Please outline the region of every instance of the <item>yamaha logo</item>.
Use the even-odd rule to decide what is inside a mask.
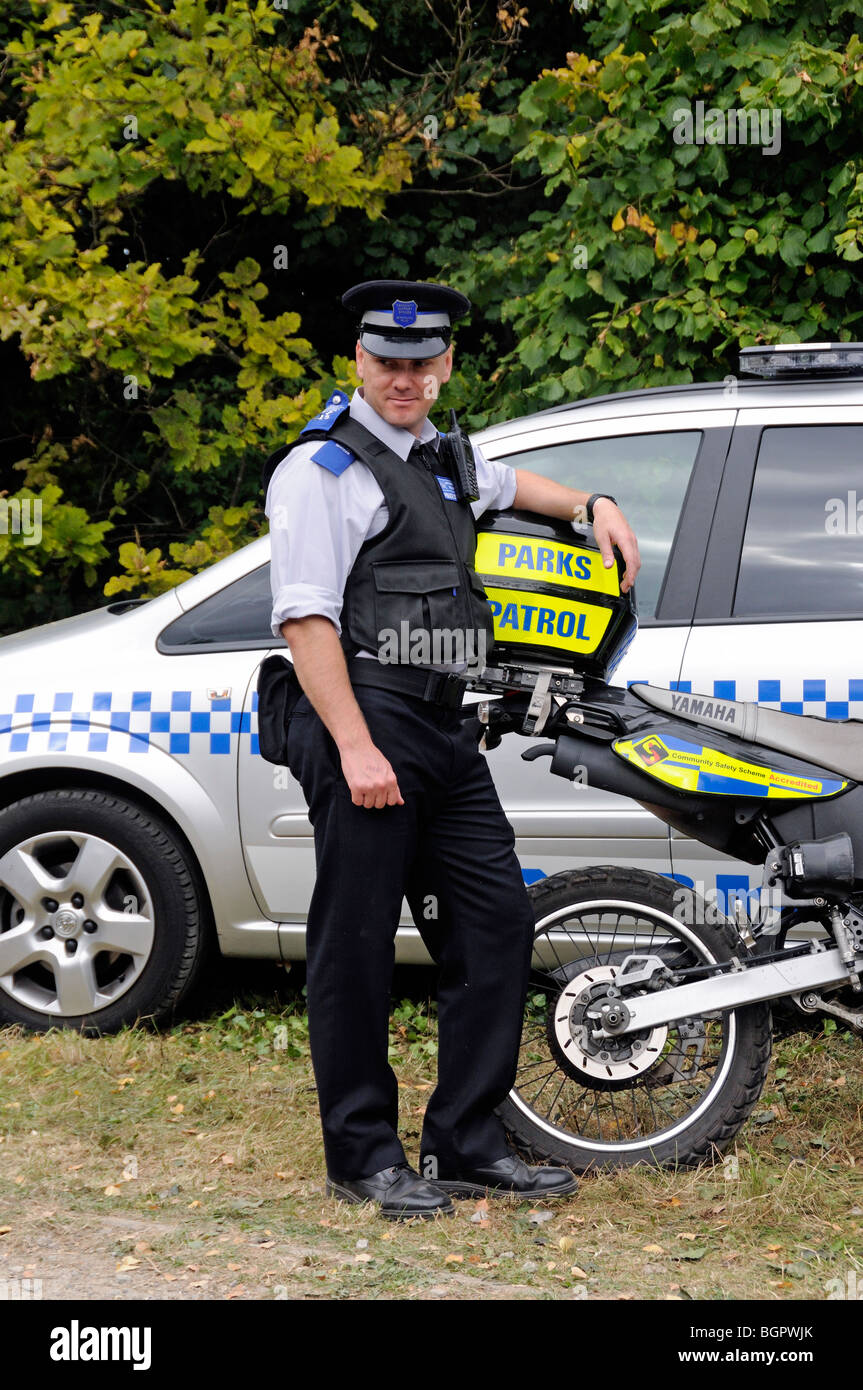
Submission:
[[[716,721],[734,724],[738,722],[735,703],[726,703],[713,699],[689,695],[673,694],[671,698],[673,712],[693,718],[712,719]]]

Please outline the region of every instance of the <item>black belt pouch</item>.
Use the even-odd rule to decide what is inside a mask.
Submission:
[[[288,725],[296,703],[303,692],[291,662],[277,654],[265,658],[259,669],[257,684],[258,704],[258,736],[260,755],[273,764],[287,766],[287,747]]]

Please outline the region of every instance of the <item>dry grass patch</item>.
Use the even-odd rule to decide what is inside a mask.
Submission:
[[[563,1298],[824,1299],[830,1280],[863,1269],[863,1078],[860,1043],[836,1032],[779,1043],[765,1096],[724,1164],[691,1172],[633,1170],[585,1178],[576,1197],[535,1207],[510,1200],[458,1203],[456,1217],[428,1223],[385,1223],[373,1210],[333,1203],[324,1197],[322,1153],[302,999],[279,1005],[253,998],[162,1035],[135,1029],[101,1040],[58,1031],[37,1037],[15,1029],[0,1030],[0,1212],[0,1278],[43,1277],[46,1297],[323,1298]],[[434,1014],[406,1000],[393,1013],[392,1052],[401,1087],[401,1131],[410,1156],[416,1157],[422,1114],[434,1077]]]

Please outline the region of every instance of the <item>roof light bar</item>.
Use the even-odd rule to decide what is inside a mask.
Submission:
[[[773,346],[754,346],[741,349],[739,355],[739,374],[770,378],[828,374],[863,374],[863,343],[811,343],[807,344],[780,344]]]

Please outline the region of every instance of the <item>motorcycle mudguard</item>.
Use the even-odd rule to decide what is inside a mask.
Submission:
[[[848,781],[781,754],[771,753],[769,762],[758,760],[768,752],[755,745],[727,739],[721,741],[711,734],[711,743],[704,743],[692,726],[685,733],[678,727],[659,728],[646,736],[618,739],[612,745],[616,753],[648,776],[683,791],[740,798],[752,797],[798,801],[833,796],[849,787]]]
[[[788,754],[770,750],[711,729],[707,731],[645,707],[630,691],[591,681],[577,707],[584,711],[583,729],[573,725],[558,740],[551,771],[568,778],[576,766],[585,766],[589,784],[632,798],[673,828],[729,855],[753,863],[764,862],[764,842],[754,832],[757,822],[766,816],[782,840],[813,839],[845,828],[853,837],[856,864],[863,866],[863,807],[857,813],[858,796],[851,807],[849,793],[863,792],[863,787]],[[802,825],[795,835],[785,831],[793,812]],[[613,725],[603,735],[597,726],[600,718]],[[861,830],[855,835],[850,824],[856,818]]]

